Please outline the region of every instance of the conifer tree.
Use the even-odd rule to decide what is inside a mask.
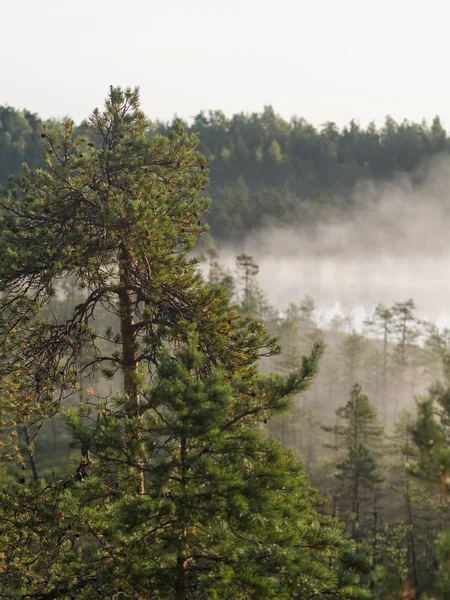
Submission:
[[[390,454],[392,454],[393,464],[391,462],[390,474],[394,481],[393,486],[396,491],[398,491],[402,499],[403,507],[402,513],[405,513],[406,534],[405,532],[406,546],[406,559],[408,568],[406,575],[409,573],[411,582],[416,589],[418,585],[418,566],[417,561],[418,551],[416,535],[417,529],[415,502],[417,498],[414,487],[414,482],[409,471],[409,465],[413,459],[415,451],[412,439],[411,431],[412,423],[412,416],[409,412],[404,411],[395,427],[394,431],[390,437]]]
[[[206,161],[196,150],[197,140],[177,126],[169,136],[147,137],[148,122],[140,110],[138,91],[111,88],[104,111],[95,110],[87,126],[93,142],[73,136],[73,123],[67,120],[61,133],[42,132],[46,147],[46,169],[27,169],[2,192],[0,200],[2,246],[0,254],[1,412],[4,427],[19,425],[10,435],[13,443],[25,426],[35,439],[44,421],[62,410],[83,457],[78,468],[60,481],[21,481],[0,489],[0,591],[16,597],[41,600],[114,598],[190,600],[208,598],[367,598],[358,584],[357,572],[366,567],[336,524],[313,511],[311,494],[300,465],[273,441],[262,438],[257,426],[288,407],[291,395],[304,391],[316,371],[322,347],[318,342],[296,370],[285,377],[258,374],[257,359],[280,351],[261,322],[235,312],[223,287],[205,285],[196,263],[186,255],[205,229],[200,216],[209,204],[201,193],[206,184]],[[69,276],[86,295],[68,316],[48,319],[43,309],[52,303],[58,283]],[[93,357],[81,368],[95,388],[72,411],[63,404],[78,393],[80,356]],[[104,397],[94,378],[98,372],[108,381],[120,376],[121,386],[114,398]],[[110,325],[102,332],[96,326],[101,308],[109,313]]]
[[[316,309],[314,299],[310,296],[306,296],[299,305],[292,303],[289,304],[283,316],[279,321],[278,336],[283,348],[283,357],[279,364],[283,371],[290,370],[293,364],[298,364],[299,357],[310,350],[311,344],[319,338],[321,333],[317,325],[315,318]]]
[[[360,542],[369,535],[367,523],[364,521],[367,501],[363,503],[363,499],[367,494],[372,495],[377,485],[383,480],[379,472],[379,467],[375,458],[374,445],[381,441],[382,429],[377,422],[376,411],[369,401],[368,397],[361,392],[361,387],[356,384],[353,388],[347,403],[335,412],[340,422],[333,426],[324,426],[323,429],[336,437],[339,453],[341,460],[336,466],[336,477],[342,484],[338,493],[340,500],[344,504],[343,511],[351,521],[351,531],[354,538]]]
[[[381,392],[383,416],[383,423],[386,427],[387,415],[387,395],[388,391],[387,387],[388,379],[388,360],[389,356],[388,347],[393,331],[393,309],[387,308],[382,304],[378,304],[375,308],[373,313],[370,318],[365,321],[365,325],[376,335],[381,337],[382,341],[381,361]]]
[[[284,315],[280,320],[277,333],[282,346],[282,353],[277,365],[277,372],[288,373],[298,365],[302,356],[310,352],[312,345],[321,339],[321,333],[318,328],[314,317],[316,311],[314,299],[310,296],[306,296],[298,305],[290,303]],[[302,450],[303,455],[308,466],[311,464],[314,452],[314,439],[317,427],[317,420],[313,411],[307,405],[309,401],[313,400],[315,411],[319,403],[316,381],[311,392],[307,392],[300,397],[294,399],[294,409],[288,415],[284,415],[280,418],[279,423],[274,423],[269,430],[285,445]]]
[[[222,266],[219,262],[219,251],[215,246],[210,236],[208,236],[204,245],[204,249],[200,259],[208,261],[208,267],[207,280],[210,285],[215,286],[223,286],[227,291],[230,298],[233,296],[235,289],[235,281],[230,271]]]
[[[261,310],[262,292],[257,284],[256,277],[259,271],[259,267],[254,261],[253,257],[244,253],[236,256],[236,264],[238,272],[238,278],[241,282],[242,290],[241,308],[243,313],[255,316],[261,316]]]
[[[450,559],[450,532],[446,530],[439,534],[437,541],[437,559],[435,563],[435,569],[437,570],[433,589],[433,597],[437,600],[444,600],[450,596],[450,570],[448,567]]]
[[[46,143],[46,169],[33,171],[25,167],[21,177],[13,181],[0,197],[1,227],[4,249],[0,257],[0,283],[3,294],[0,305],[3,358],[0,370],[2,386],[11,381],[19,368],[22,385],[34,389],[35,399],[24,408],[11,405],[12,414],[23,408],[34,427],[58,409],[59,401],[77,391],[77,362],[82,350],[94,356],[84,372],[100,371],[109,378],[119,371],[123,373],[123,391],[129,400],[127,409],[129,417],[139,415],[139,364],[147,365],[150,373],[159,347],[168,342],[175,346],[187,322],[196,322],[201,332],[200,345],[217,362],[238,366],[249,364],[261,353],[277,351],[274,343],[258,324],[250,325],[250,318],[233,315],[221,290],[204,287],[195,261],[186,256],[205,227],[199,218],[209,203],[200,193],[207,183],[206,161],[195,149],[198,140],[176,127],[168,138],[157,136],[148,141],[146,134],[148,123],[140,110],[137,91],[111,89],[104,112],[95,110],[86,126],[96,143],[74,136],[72,121],[67,121],[61,134],[46,131],[42,134]],[[86,299],[75,307],[71,315],[53,322],[41,317],[43,308],[51,302],[57,283],[69,276],[85,291]],[[117,330],[110,326],[100,332],[96,327],[96,319],[101,308],[109,312]]]
[[[414,313],[416,307],[412,299],[394,304],[392,308],[393,326],[393,330],[397,343],[393,355],[393,359],[395,367],[396,387],[394,409],[394,418],[397,418],[398,407],[401,394],[404,389],[406,381],[406,372],[410,362],[410,350],[412,345],[417,339],[419,335],[418,321]]]
[[[263,320],[269,332],[274,333],[278,330],[278,313],[270,304],[265,294],[257,282],[256,277],[259,271],[259,267],[255,262],[252,256],[245,254],[239,254],[236,259],[236,265],[238,273],[237,279],[241,282],[240,289],[237,295],[239,302],[241,312],[254,318]]]
[[[219,598],[268,598],[345,597],[358,592],[354,582],[344,586],[338,572],[346,577],[340,556],[347,545],[335,523],[312,510],[312,497],[300,466],[290,452],[285,452],[274,442],[261,436],[255,426],[284,403],[286,394],[300,391],[306,387],[316,368],[317,353],[303,363],[302,371],[287,380],[276,376],[256,377],[253,382],[254,396],[248,394],[240,378],[229,380],[223,372],[205,369],[205,357],[198,353],[198,338],[193,334],[175,362],[170,355],[161,355],[157,376],[142,395],[144,430],[139,442],[131,450],[124,441],[127,424],[120,419],[120,407],[98,420],[94,428],[86,427],[75,413],[70,416],[74,435],[80,444],[87,441],[96,460],[88,480],[78,487],[79,501],[84,508],[82,520],[76,512],[70,520],[78,519],[77,530],[82,541],[77,543],[79,552],[66,557],[62,576],[51,581],[47,589],[58,589],[60,596],[76,593],[79,598],[106,598],[120,591],[127,597],[151,597],[156,599]],[[136,479],[128,466],[133,462],[144,465],[147,484],[145,497],[135,494]],[[67,570],[76,575],[76,584],[68,586],[63,577]],[[119,483],[118,490],[107,485],[113,473]],[[261,397],[267,394],[266,409],[261,411]]]
[[[422,503],[426,507],[425,523],[428,535],[425,543],[421,545],[426,549],[420,559],[429,568],[422,569],[421,579],[429,584],[433,573],[437,579],[437,598],[444,598],[448,583],[448,564],[439,562],[448,552],[448,532],[450,528],[450,515],[448,509],[450,493],[450,361],[448,354],[444,354],[443,364],[444,380],[431,386],[427,396],[418,400],[417,418],[410,429],[412,440],[415,446],[408,468],[409,474],[420,483],[427,501]],[[416,535],[421,531],[416,528]],[[436,554],[436,540],[438,545]]]

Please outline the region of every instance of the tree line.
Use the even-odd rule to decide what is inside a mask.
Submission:
[[[146,135],[153,138],[157,134],[168,135],[180,122],[189,134],[199,134],[199,152],[213,159],[210,166],[211,182],[208,191],[214,200],[206,215],[212,236],[218,239],[236,239],[252,230],[272,223],[285,223],[295,221],[306,223],[316,220],[325,212],[336,210],[344,213],[352,208],[350,194],[356,182],[366,179],[375,180],[391,179],[396,173],[414,173],[415,180],[420,181],[421,173],[419,167],[437,155],[449,153],[450,139],[439,118],[435,117],[431,123],[397,122],[388,116],[383,126],[378,128],[373,122],[364,128],[354,121],[339,129],[332,121],[318,128],[301,118],[283,119],[269,106],[260,113],[248,114],[240,113],[228,118],[220,111],[201,112],[189,123],[177,118],[167,124],[156,121],[148,123]],[[11,174],[18,174],[24,161],[31,167],[38,167],[42,162],[43,141],[40,136],[43,124],[36,114],[7,107],[0,107],[0,183],[5,183]],[[74,129],[87,137],[95,135],[81,123]],[[58,128],[63,124],[51,121],[50,126]]]

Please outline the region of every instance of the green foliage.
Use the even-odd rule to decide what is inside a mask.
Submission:
[[[320,342],[285,376],[258,373],[258,359],[278,353],[280,348],[262,324],[232,307],[222,281],[205,284],[196,262],[187,255],[206,228],[200,217],[210,203],[202,194],[207,181],[206,159],[196,151],[198,140],[177,124],[167,136],[148,134],[152,127],[140,110],[138,90],[111,88],[103,111],[95,110],[86,126],[89,137],[78,137],[70,120],[59,130],[44,129],[45,169],[27,168],[0,193],[0,228],[3,244],[0,253],[0,381],[3,432],[10,434],[11,458],[21,459],[18,437],[26,432],[30,454],[40,430],[55,415],[63,415],[81,457],[77,469],[61,479],[28,481],[22,476],[19,482],[0,488],[0,592],[21,598],[56,599],[155,598],[181,600],[211,598],[367,598],[357,575],[370,567],[336,522],[313,509],[315,498],[301,466],[292,455],[262,433],[262,423],[290,407],[292,396],[305,392],[315,375],[324,345]],[[67,277],[83,296],[56,314],[52,309]],[[249,301],[256,266],[244,256],[246,294]],[[239,138],[232,147],[246,159],[247,151]],[[268,123],[276,123],[275,114],[266,113]],[[108,322],[98,315],[108,312]]]
[[[369,510],[367,505],[374,493],[377,485],[383,481],[375,456],[375,446],[380,443],[383,430],[378,424],[375,408],[371,405],[367,396],[361,393],[361,387],[355,383],[347,403],[336,411],[337,418],[344,423],[331,426],[322,426],[325,431],[334,434],[336,457],[343,459],[336,464],[336,478],[344,483],[339,489],[337,496],[343,512],[352,523],[351,529],[353,537],[361,542],[368,534],[367,514]]]
[[[174,345],[188,322],[197,322],[201,334],[200,345],[216,360],[240,367],[251,364],[258,355],[277,351],[274,342],[264,331],[262,325],[233,314],[222,289],[204,287],[195,262],[186,255],[206,228],[199,218],[210,202],[199,194],[207,183],[206,161],[195,149],[198,140],[176,127],[168,138],[156,136],[149,140],[146,134],[148,123],[140,110],[137,92],[112,89],[104,112],[95,110],[87,126],[96,144],[75,135],[72,122],[68,121],[61,132],[45,131],[46,169],[33,171],[26,166],[21,177],[11,182],[0,197],[1,217],[0,228],[4,246],[0,256],[0,282],[4,293],[0,303],[1,324],[4,329],[0,373],[3,386],[12,387],[19,373],[22,386],[32,390],[36,397],[21,407],[10,406],[12,414],[22,411],[20,419],[38,424],[57,410],[58,402],[77,392],[78,360],[82,351],[93,357],[90,363],[93,374],[99,366],[103,375],[111,378],[117,370],[129,363],[126,393],[136,394],[133,370],[138,361],[137,348],[142,359],[151,362],[159,347],[168,340]],[[55,322],[46,318],[43,309],[52,299],[59,281],[69,276],[85,292],[85,298],[67,317]],[[121,321],[122,354],[117,352],[117,340],[97,331],[94,320],[101,305]],[[132,323],[132,314],[138,315],[139,325]]]
[[[435,588],[436,594],[439,599],[448,598],[450,593],[450,531],[446,530],[440,534],[437,541],[438,569],[437,580]]]
[[[345,199],[358,179],[390,179],[398,172],[409,173],[435,155],[449,150],[449,139],[437,116],[431,124],[404,121],[398,124],[388,116],[383,127],[377,129],[373,123],[364,128],[353,121],[340,130],[332,123],[326,123],[319,130],[299,117],[288,122],[277,115],[271,107],[266,107],[262,113],[249,115],[237,114],[228,119],[221,111],[200,113],[186,129],[200,136],[200,152],[214,158],[211,171],[213,204],[208,219],[214,238],[237,238],[269,221],[291,223],[293,218],[303,222],[309,218],[317,219],[325,203],[328,213],[336,206],[340,212],[352,209]],[[41,123],[37,116],[28,112],[20,113],[8,107],[0,107],[0,183],[5,183],[10,174],[18,175],[23,161],[33,168],[41,164],[42,146],[40,137]],[[167,135],[181,125],[178,118],[171,123],[148,123],[147,136]],[[81,125],[77,133],[86,134],[94,142],[94,136]]]
[[[78,572],[77,580],[83,582],[93,575],[92,564],[103,565],[94,572],[100,592],[89,589],[88,596],[103,598],[117,591],[117,581],[125,594],[150,595],[155,598],[246,598],[278,598],[326,596],[325,591],[342,598],[364,596],[357,589],[357,576],[343,585],[338,575],[341,551],[352,552],[336,523],[321,516],[311,508],[313,497],[299,463],[270,439],[264,439],[255,427],[271,412],[282,406],[285,395],[303,390],[317,367],[318,353],[306,360],[298,373],[285,380],[279,377],[257,377],[251,385],[256,395],[251,394],[240,378],[228,379],[217,369],[205,378],[205,358],[197,350],[198,338],[194,336],[175,362],[169,355],[161,356],[157,375],[144,393],[143,422],[125,423],[113,412],[99,421],[93,429],[87,428],[74,413],[71,418],[72,431],[81,444],[89,437],[89,445],[95,460],[89,480],[79,490],[84,522],[88,524],[91,535],[84,540],[82,563],[75,557],[71,568]],[[136,464],[141,451],[146,476],[146,495],[135,497],[135,484],[128,465],[134,461],[124,440],[130,435],[142,443],[134,447],[133,456]],[[100,547],[89,542],[90,536],[103,542]],[[117,481],[114,489],[104,483],[112,479]]]
[[[42,482],[8,489],[0,501],[2,517],[9,526],[3,528],[0,565],[4,590],[15,589],[39,598],[109,598],[120,591],[127,597],[180,598],[265,598],[368,598],[368,594],[358,587],[358,573],[368,572],[368,560],[354,554],[351,544],[343,535],[339,524],[312,509],[314,497],[299,463],[272,440],[262,437],[257,426],[269,413],[283,407],[286,396],[306,389],[317,369],[320,347],[287,379],[277,376],[258,376],[246,385],[238,375],[230,379],[217,369],[205,369],[206,357],[198,352],[198,336],[193,334],[176,361],[167,353],[161,354],[157,375],[143,392],[142,419],[122,420],[124,400],[118,397],[99,417],[92,428],[73,410],[66,412],[69,425],[79,445],[88,445],[93,457],[88,479],[78,483],[67,480],[47,486]],[[146,494],[136,496],[136,465],[145,470]],[[15,493],[15,503],[8,502],[11,491]],[[20,552],[24,534],[30,537]]]
[[[382,433],[382,429],[377,422],[377,413],[375,408],[370,402],[367,396],[363,394],[360,386],[356,383],[352,389],[348,402],[343,406],[337,409],[336,416],[344,422],[344,424],[331,427],[324,427],[325,430],[336,434],[342,438],[346,448],[357,448],[361,443],[373,445],[374,440],[378,441]]]
[[[23,163],[27,163],[31,167],[37,167],[41,165],[43,148],[40,136],[42,124],[38,116],[27,111],[20,112],[10,107],[0,107],[0,183],[6,183],[10,175],[15,175],[19,173]]]

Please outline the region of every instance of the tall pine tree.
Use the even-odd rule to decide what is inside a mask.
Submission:
[[[61,132],[44,131],[46,169],[25,171],[1,193],[0,305],[2,418],[4,427],[19,424],[10,434],[13,445],[24,427],[35,440],[43,423],[79,394],[81,368],[93,386],[75,409],[63,409],[82,458],[79,467],[61,481],[20,481],[0,490],[0,550],[1,592],[21,598],[54,599],[155,598],[181,600],[208,598],[364,598],[356,572],[365,566],[335,522],[322,518],[312,509],[312,496],[299,463],[275,443],[260,436],[258,425],[288,407],[290,395],[303,391],[315,374],[322,347],[316,344],[310,357],[285,378],[258,375],[257,359],[280,350],[260,322],[235,312],[223,287],[205,285],[197,265],[187,254],[205,229],[200,217],[209,204],[202,194],[207,181],[206,161],[196,150],[197,140],[177,126],[169,136],[146,137],[149,124],[140,110],[138,91],[111,88],[104,111],[95,110],[88,124],[91,141],[74,136],[73,123],[68,120]],[[43,309],[52,303],[61,281],[69,276],[86,294],[68,315],[49,318]],[[95,378],[98,374],[121,385],[113,398],[103,392]],[[101,332],[96,326],[105,310],[111,323]]]

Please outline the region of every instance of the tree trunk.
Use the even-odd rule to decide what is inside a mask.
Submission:
[[[120,326],[122,345],[122,365],[124,388],[124,392],[127,397],[128,407],[128,419],[141,418],[140,409],[140,400],[137,371],[138,365],[136,332],[134,325],[133,297],[129,282],[129,276],[131,268],[131,263],[130,258],[126,250],[122,246],[119,257],[120,281],[118,291],[120,315]],[[140,479],[138,491],[142,495],[145,491],[144,470],[143,465],[140,468]]]
[[[34,455],[30,450],[29,447],[30,443],[30,439],[27,427],[24,427],[24,435],[25,441],[27,445],[27,452],[30,462],[31,470],[32,468],[33,477],[36,481],[39,478]]]
[[[355,541],[359,544],[360,537],[361,533],[360,528],[360,512],[359,489],[359,474],[357,473],[353,483],[353,492],[352,507],[352,511],[354,515],[354,521],[352,531],[352,536]]]
[[[410,551],[411,555],[411,561],[413,580],[413,585],[417,588],[418,584],[417,563],[415,542],[414,529],[414,525],[412,513],[412,508],[411,504],[410,497],[409,483],[407,481],[406,488],[406,498],[408,519],[408,523],[410,530],[408,533]]]
[[[186,522],[184,510],[184,505],[178,508],[178,517],[180,525],[180,537],[178,546],[176,570],[175,593],[175,600],[185,600],[186,594],[186,572],[185,549],[186,527]],[[185,489],[187,484],[186,477],[186,455],[187,451],[186,444],[186,440],[183,436],[180,441],[180,474],[181,486]]]
[[[375,565],[377,546],[377,542],[378,520],[378,507],[377,503],[378,497],[378,491],[376,487],[374,491],[373,502],[373,517],[372,540],[372,547],[373,551],[374,563]]]
[[[410,482],[407,474],[405,471],[405,497],[408,520],[408,524],[410,529],[407,535],[408,543],[408,549],[410,553],[413,579],[413,584],[417,590],[418,584],[418,574],[417,565],[414,521],[412,511],[411,495]],[[406,433],[406,450],[405,459],[409,461],[409,453],[410,435],[408,427],[409,427],[409,417],[408,419]]]
[[[383,400],[382,398],[383,406],[383,426],[386,427],[387,423],[387,397],[386,399],[387,391],[387,350],[388,338],[387,325],[385,325],[384,333],[383,350],[383,361],[382,390]]]

